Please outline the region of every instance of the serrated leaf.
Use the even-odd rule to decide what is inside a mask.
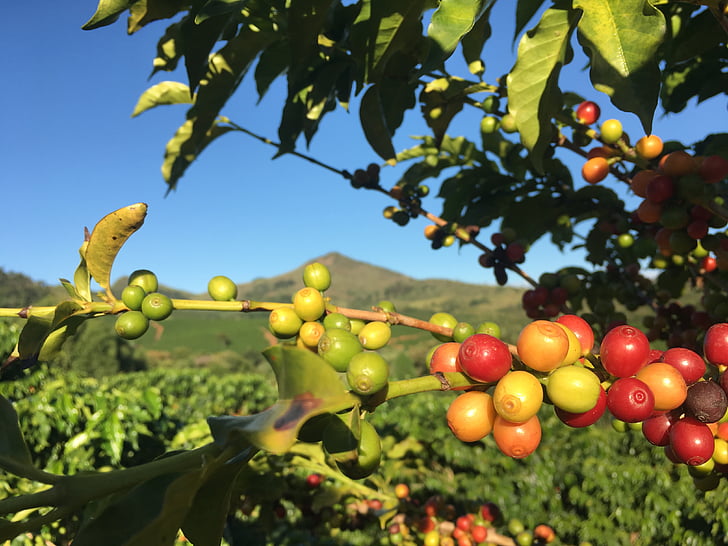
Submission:
[[[427,31],[428,38],[432,41],[431,48],[424,66],[423,70],[426,71],[438,66],[453,53],[458,44],[465,35],[472,30],[475,24],[495,0],[440,0],[437,8],[432,15]]]
[[[3,465],[4,461],[11,461],[17,464],[32,466],[32,462],[30,453],[22,434],[19,423],[18,416],[11,402],[0,395],[0,467],[6,468]]]
[[[148,206],[144,203],[137,203],[132,205],[119,209],[107,215],[98,222],[91,233],[85,253],[86,262],[89,273],[106,292],[108,296],[112,298],[110,276],[113,263],[118,253],[129,237],[143,225]]]
[[[508,100],[508,110],[515,117],[522,144],[529,150],[532,163],[538,171],[542,170],[543,155],[552,137],[552,117],[560,110],[561,102],[558,79],[561,68],[568,62],[568,51],[570,38],[578,18],[578,13],[567,9],[551,8],[545,12],[535,28],[524,35],[519,44],[516,63],[507,78]]]
[[[263,412],[250,416],[225,416],[208,418],[208,423],[216,442],[223,445],[241,438],[259,448],[277,454],[284,453],[295,443],[298,432],[305,421],[312,417],[325,413],[335,412],[354,406],[359,399],[346,390],[337,373],[325,360],[307,350],[277,345],[264,351],[264,355],[271,365],[276,376],[279,394],[278,402]]]
[[[645,0],[574,0],[574,8],[584,10],[578,25],[578,39],[590,59],[590,77],[594,88],[608,95],[612,103],[620,110],[637,114],[647,135],[651,133],[653,115],[657,104],[660,87],[660,71],[658,63],[657,52],[664,38],[666,29],[664,14]]]
[[[361,125],[367,140],[375,152],[386,161],[393,163],[396,161],[396,153],[391,138],[391,134],[387,125],[379,93],[379,89],[376,84],[369,87],[363,96],[361,100],[359,113]]]
[[[100,0],[98,4],[95,12],[89,20],[82,27],[83,30],[91,30],[112,24],[131,6],[139,0]]]
[[[133,34],[148,24],[155,21],[172,17],[179,12],[189,8],[189,2],[186,0],[137,0],[130,8],[130,13],[127,25],[127,33]]]
[[[137,102],[132,113],[131,117],[135,117],[148,110],[161,105],[182,104],[190,104],[194,103],[194,98],[191,94],[190,89],[187,85],[176,81],[163,81],[145,90],[140,97]]]

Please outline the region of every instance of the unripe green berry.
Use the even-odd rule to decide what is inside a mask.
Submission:
[[[347,380],[353,392],[362,395],[369,395],[380,390],[387,385],[389,376],[389,365],[385,359],[375,352],[366,351],[355,354],[350,360],[347,369]]]
[[[218,301],[230,301],[236,299],[238,291],[237,285],[228,277],[220,275],[221,276],[216,276],[210,279],[208,283],[208,293],[213,300]]]
[[[475,329],[470,323],[464,322],[458,322],[453,329],[453,341],[461,343],[471,335],[475,333]]]
[[[391,328],[389,324],[381,321],[373,321],[364,325],[364,327],[358,332],[358,338],[363,347],[370,350],[377,350],[385,346],[389,341],[391,337]]]
[[[304,266],[303,277],[304,286],[313,288],[322,292],[328,289],[331,283],[331,274],[328,268],[320,263],[316,262]]]
[[[319,340],[318,347],[318,354],[332,366],[337,372],[345,372],[352,357],[363,350],[363,348],[357,336],[348,331],[341,329],[330,329],[325,331]]]
[[[476,333],[484,333],[500,339],[501,335],[501,330],[500,326],[496,323],[491,321],[485,321],[480,324],[476,329]]]
[[[140,311],[135,310],[124,312],[118,316],[115,323],[115,330],[117,334],[124,339],[131,340],[141,337],[147,330],[149,326],[149,319]]]
[[[349,331],[351,330],[351,324],[349,318],[340,313],[334,312],[326,315],[323,320],[323,324],[326,329],[330,329],[335,328],[343,329]]]
[[[372,474],[378,467],[380,463],[382,451],[381,440],[375,428],[366,420],[360,421],[360,436],[357,449],[357,459],[352,462],[347,461],[343,462],[337,462],[337,465],[342,472],[351,479],[362,479]]]
[[[297,334],[303,323],[299,316],[292,307],[280,307],[273,310],[269,315],[269,328],[274,335],[281,339],[286,339],[292,337]]]
[[[173,305],[171,299],[166,295],[156,292],[148,293],[142,301],[141,310],[142,312],[148,319],[156,321],[161,321],[169,317],[173,311]]]
[[[359,333],[365,325],[366,324],[363,320],[359,319],[350,319],[350,330],[352,334],[356,335],[360,334]]]
[[[454,328],[458,322],[456,318],[452,315],[448,313],[443,312],[439,312],[432,315],[429,320],[430,323],[440,326],[443,326],[449,328]],[[437,333],[431,334],[437,339],[444,342],[452,341],[452,337]]]
[[[121,296],[122,302],[131,310],[139,311],[143,300],[146,294],[143,288],[137,285],[127,285],[122,291]]]
[[[147,294],[158,291],[159,286],[157,276],[151,271],[144,269],[134,271],[129,277],[128,285],[141,286]]]

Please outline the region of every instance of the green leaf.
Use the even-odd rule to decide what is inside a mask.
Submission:
[[[385,160],[393,164],[396,160],[396,155],[391,138],[392,135],[387,125],[379,92],[379,88],[376,84],[369,87],[363,96],[361,100],[359,113],[361,125],[367,140],[376,153]]]
[[[552,128],[551,119],[561,108],[561,94],[558,85],[558,79],[561,68],[568,63],[569,41],[579,15],[572,10],[552,8],[544,13],[538,25],[524,36],[519,43],[517,60],[507,79],[508,97],[508,110],[515,117],[522,144],[530,151],[531,160],[537,170],[542,171],[543,156],[552,138]]]
[[[182,58],[182,53],[179,46],[181,39],[181,32],[185,18],[181,21],[169,25],[162,36],[158,41],[156,46],[157,54],[153,61],[153,67],[152,76],[161,70],[168,71],[172,71],[176,69],[180,59]]]
[[[74,539],[75,546],[97,546],[101,544],[108,546],[172,546],[201,482],[202,470],[182,474],[178,473],[163,475],[142,483],[103,508],[99,514],[86,520]]]
[[[263,412],[250,416],[225,416],[208,418],[208,423],[216,442],[224,445],[242,438],[246,444],[251,443],[261,449],[278,454],[286,452],[296,441],[298,432],[305,421],[312,417],[325,413],[335,412],[354,406],[359,399],[346,390],[337,372],[323,359],[307,350],[278,345],[265,350],[264,354],[272,367],[277,379],[279,395],[278,402]]]
[[[489,19],[491,9],[487,9],[476,22],[472,29],[463,37],[461,41],[463,56],[471,74],[481,76],[485,70],[485,65],[481,57],[482,51],[485,43],[491,35],[491,27]]]
[[[207,19],[220,15],[225,15],[239,12],[248,4],[250,0],[208,0],[199,10],[196,14],[195,18],[195,22],[199,24]]]
[[[79,298],[85,301],[90,302],[92,299],[90,285],[90,279],[91,277],[87,265],[85,255],[88,244],[88,240],[85,240],[79,250],[80,258],[80,262],[74,273],[74,285],[75,291]],[[85,235],[89,236],[88,231]]]
[[[363,82],[375,82],[379,80],[384,71],[389,58],[397,51],[415,49],[421,42],[423,38],[420,17],[425,5],[425,0],[390,0],[386,2],[365,2],[355,23],[352,37],[355,43],[363,44],[365,48],[358,56],[355,52],[355,57],[364,59],[365,67],[363,78]]]
[[[196,546],[220,546],[227,516],[230,510],[230,504],[233,490],[236,485],[236,478],[247,464],[246,460],[223,465],[208,477],[195,495],[191,508],[188,512],[181,527],[186,538]]]
[[[531,21],[543,4],[545,0],[518,0],[516,8],[516,23],[514,31],[513,40],[514,44],[520,34],[526,26]]]
[[[232,130],[230,126],[223,126],[216,123],[206,132],[201,136],[194,131],[195,124],[193,120],[187,120],[177,131],[173,137],[168,142],[165,149],[164,161],[161,169],[163,177],[169,186],[168,191],[175,189],[177,182],[182,176],[187,168],[210,143],[218,137]]]
[[[195,102],[188,86],[180,82],[174,81],[164,81],[153,86],[144,91],[138,100],[132,113],[133,118],[150,109],[161,105],[182,104],[191,104]]]
[[[432,130],[435,137],[435,144],[439,147],[454,116],[462,110],[466,97],[466,91],[472,83],[456,77],[449,77],[435,79],[425,85],[420,95],[420,100],[424,117],[427,124]]]
[[[276,40],[261,53],[255,69],[254,77],[259,98],[259,102],[263,98],[273,81],[285,72],[290,63],[289,46],[287,40]]]
[[[575,0],[574,7],[583,10],[583,15],[578,25],[578,39],[591,60],[590,77],[594,88],[606,93],[617,108],[637,115],[646,133],[651,134],[653,115],[657,104],[660,87],[660,72],[657,55],[658,49],[664,38],[666,27],[664,15],[646,0]]]
[[[11,461],[23,465],[32,466],[32,462],[30,453],[22,434],[19,423],[18,416],[12,404],[4,397],[0,396],[0,467],[4,467],[3,465],[4,461]]]
[[[131,7],[127,27],[127,32],[131,35],[153,21],[170,18],[179,12],[189,8],[189,2],[185,0],[137,0]]]
[[[196,90],[208,71],[211,53],[215,45],[220,38],[224,29],[229,22],[226,16],[220,16],[208,19],[198,24],[190,17],[183,20],[180,29],[180,40],[178,46],[184,58],[189,85],[192,90]]]
[[[82,27],[83,30],[91,30],[112,24],[121,16],[121,14],[139,0],[100,0],[96,10],[92,17]]]
[[[148,206],[144,203],[137,203],[132,205],[119,209],[107,215],[99,221],[91,232],[85,254],[86,263],[89,273],[112,299],[110,275],[113,263],[118,253],[129,237],[143,225]]]
[[[431,47],[424,69],[425,71],[438,66],[453,53],[458,44],[465,35],[472,30],[475,24],[492,4],[495,0],[440,0],[438,7],[432,15],[427,31],[427,35],[432,42]]]

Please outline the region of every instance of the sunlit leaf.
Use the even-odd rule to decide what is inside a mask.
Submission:
[[[495,0],[440,0],[437,8],[432,15],[427,31],[427,35],[432,42],[430,51],[423,70],[428,70],[437,66],[451,55],[463,37],[471,30],[479,19],[492,4]]]
[[[551,119],[559,110],[561,106],[560,90],[558,86],[558,79],[561,68],[568,62],[569,41],[579,15],[572,10],[552,8],[545,12],[537,26],[523,36],[519,44],[516,63],[507,78],[508,98],[508,110],[515,117],[522,144],[530,151],[531,159],[536,169],[541,171],[543,155],[552,138],[552,130]]]
[[[249,0],[208,0],[199,10],[196,14],[195,21],[198,24],[212,17],[238,12],[244,8],[249,2]]]
[[[12,404],[5,397],[0,396],[0,467],[4,468],[3,464],[5,460],[24,465],[32,466],[32,462],[30,452],[25,442],[20,428],[17,414]]]
[[[485,65],[481,57],[482,52],[485,42],[491,37],[491,27],[489,19],[490,11],[489,9],[482,14],[473,27],[462,39],[461,44],[464,59],[468,66],[470,73],[479,76],[483,74],[485,70]]]
[[[143,225],[148,206],[144,203],[137,203],[132,205],[119,209],[107,215],[98,222],[91,233],[85,255],[88,271],[95,281],[112,297],[110,276],[112,267],[117,254],[129,237]]]
[[[387,125],[379,93],[379,89],[376,84],[369,87],[361,99],[359,115],[363,131],[367,140],[376,153],[386,161],[391,162],[395,161],[396,153],[391,138],[392,136]]]
[[[172,71],[176,69],[182,54],[180,50],[179,45],[181,38],[181,31],[185,17],[183,20],[172,24],[168,26],[165,32],[158,41],[156,46],[157,52],[156,56],[153,61],[153,68],[152,75],[156,74],[159,70]]]
[[[163,19],[169,18],[183,10],[189,8],[189,2],[186,0],[137,0],[131,7],[127,27],[128,34],[132,34],[152,22]]]
[[[279,397],[278,402],[265,411],[251,416],[230,416],[212,417],[207,420],[216,443],[225,444],[241,438],[261,449],[274,453],[284,453],[295,443],[298,432],[305,421],[312,417],[325,413],[335,412],[354,406],[359,399],[347,391],[339,376],[331,366],[320,357],[306,350],[276,345],[266,350],[264,354],[272,366],[278,383]]]
[[[232,127],[215,124],[202,136],[194,132],[194,120],[187,120],[177,131],[173,137],[168,142],[165,149],[164,161],[161,169],[163,177],[169,186],[169,190],[174,189],[178,180],[183,175],[187,168],[210,143],[218,137],[232,130]]]
[[[194,99],[188,86],[180,82],[174,81],[165,81],[154,85],[143,92],[138,100],[132,113],[133,118],[150,109],[161,105],[182,104],[192,104]]]
[[[637,114],[647,135],[651,132],[653,115],[657,104],[660,86],[660,71],[657,58],[657,51],[664,38],[666,27],[663,13],[645,0],[575,0],[574,7],[583,10],[583,15],[579,22],[577,36],[591,60],[590,77],[595,88],[607,94],[615,106],[621,110]]]
[[[462,110],[466,97],[465,91],[470,86],[470,82],[454,77],[440,78],[427,83],[420,94],[420,100],[424,117],[427,124],[432,130],[435,137],[435,144],[439,147],[450,123],[456,114]]]
[[[88,244],[86,239],[79,248],[80,262],[74,273],[74,285],[75,291],[80,298],[85,301],[91,301],[92,297],[91,295],[90,280],[91,277],[87,267],[85,255]],[[87,232],[86,230],[86,235],[91,235]]]
[[[90,19],[81,28],[85,30],[91,30],[112,24],[120,17],[122,13],[139,0],[99,0],[96,11]]]

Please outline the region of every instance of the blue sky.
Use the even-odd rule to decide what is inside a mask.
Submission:
[[[133,203],[146,202],[150,208],[145,225],[125,245],[111,275],[115,278],[138,268],[154,269],[163,284],[202,293],[210,277],[223,273],[240,283],[285,272],[332,250],[418,278],[445,278],[492,285],[492,273],[478,267],[476,248],[431,250],[421,233],[427,222],[422,218],[402,228],[382,219],[381,209],[393,203],[378,192],[356,191],[336,175],[289,155],[272,161],[274,149],[241,134],[228,134],[208,148],[180,181],[179,189],[166,196],[160,169],[165,144],[184,119],[185,106],[158,108],[132,120],[130,115],[140,94],[150,85],[166,79],[185,80],[182,72],[149,77],[157,39],[167,23],[152,24],[131,37],[125,33],[125,22],[89,32],[80,28],[95,10],[96,1],[13,3],[6,7],[0,20],[0,46],[4,76],[0,94],[4,109],[0,145],[4,233],[0,241],[0,267],[49,283],[73,275],[85,226],[92,227],[105,213]],[[335,167],[352,171],[377,159],[360,133],[357,111],[331,113],[307,153]],[[655,120],[655,133],[688,143],[706,133],[725,130],[725,98],[718,98],[691,109],[690,114]],[[245,128],[275,139],[281,92],[280,85],[256,108],[249,98],[237,97],[222,112]],[[497,2],[494,35],[485,48],[486,80],[492,81],[512,66],[513,2]],[[635,118],[611,109],[607,98],[590,88],[579,57],[563,73],[562,82],[602,105],[603,117],[619,117],[632,137],[643,134]],[[578,252],[559,257],[548,244],[536,244],[523,267],[533,276],[562,265],[580,263]],[[416,111],[411,112],[395,140],[397,150],[413,145],[410,135],[427,133]],[[476,138],[480,113],[462,113],[455,128]],[[396,181],[394,169],[382,171],[385,187]],[[244,81],[240,93],[249,96],[254,90],[252,78]],[[437,214],[441,203],[429,197],[423,205]]]

